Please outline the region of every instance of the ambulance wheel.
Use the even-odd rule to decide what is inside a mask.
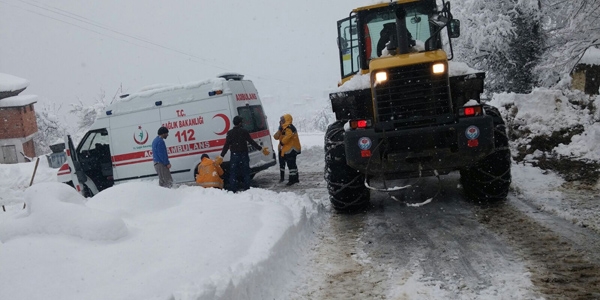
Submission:
[[[484,109],[487,115],[492,115],[494,122],[494,134],[495,150],[471,168],[465,168],[460,171],[461,176],[460,180],[466,196],[473,201],[483,204],[489,204],[503,200],[506,198],[509,191],[511,180],[511,158],[509,146],[509,142],[504,121],[497,109],[491,106],[485,105]]]
[[[368,206],[370,199],[370,195],[369,191],[364,184],[365,175],[347,165],[344,143],[344,121],[336,121],[328,127],[325,136],[325,166],[324,175],[327,185],[330,201],[334,209],[341,212],[355,212]]]

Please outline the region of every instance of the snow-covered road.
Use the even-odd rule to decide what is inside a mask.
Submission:
[[[527,197],[513,191],[506,202],[492,207],[483,207],[465,200],[458,184],[459,174],[444,175],[440,183],[434,177],[423,180],[415,188],[395,194],[396,198],[409,202],[419,202],[436,194],[441,185],[442,192],[429,204],[419,207],[410,207],[403,203],[392,200],[386,193],[372,193],[372,207],[367,211],[355,214],[340,214],[330,208],[322,173],[315,169],[302,173],[301,183],[291,188],[276,183],[277,176],[274,169],[257,176],[254,181],[260,186],[277,191],[292,191],[302,194],[307,193],[326,208],[314,228],[314,237],[306,242],[304,256],[294,272],[296,275],[284,299],[593,299],[600,298],[600,263],[598,251],[600,243],[599,233],[537,208],[531,204],[544,199],[528,199],[533,193],[526,193]],[[569,194],[578,201],[590,196],[584,191]]]

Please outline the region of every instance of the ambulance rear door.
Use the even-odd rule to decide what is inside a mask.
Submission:
[[[253,83],[247,80],[240,81],[228,81],[235,103],[235,110],[239,116],[243,117],[243,122],[242,126],[249,131],[253,139],[260,145],[268,148],[272,155],[265,156],[259,151],[249,145],[250,166],[255,174],[259,170],[265,169],[275,164],[275,159],[271,137],[267,121],[267,117],[264,112],[258,93]]]

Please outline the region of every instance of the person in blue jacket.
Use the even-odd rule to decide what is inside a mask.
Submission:
[[[158,136],[153,140],[152,145],[152,151],[154,167],[158,175],[159,179],[159,185],[163,187],[172,188],[173,180],[170,171],[171,165],[168,156],[166,145],[164,141],[168,136],[168,129],[165,127],[160,127],[158,130]]]

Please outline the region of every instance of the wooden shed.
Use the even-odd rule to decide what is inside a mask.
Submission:
[[[572,88],[575,89],[580,90],[589,95],[598,95],[600,87],[600,49],[594,48],[589,48],[571,74],[572,78]]]

